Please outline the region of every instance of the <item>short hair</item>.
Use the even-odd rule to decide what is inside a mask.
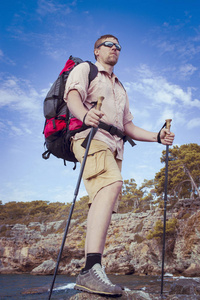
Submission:
[[[102,43],[104,39],[111,38],[112,38],[116,39],[118,43],[119,43],[119,42],[118,38],[113,35],[109,34],[105,34],[107,35],[103,35],[99,38],[97,40],[94,45],[94,49],[95,49]],[[96,56],[95,54],[95,59],[97,59]]]

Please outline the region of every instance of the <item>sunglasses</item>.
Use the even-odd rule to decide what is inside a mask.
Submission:
[[[121,47],[122,48],[119,44],[108,41],[106,41],[97,46],[97,48],[98,48],[103,45],[107,47],[112,48],[113,46],[114,45],[118,51],[121,51]]]

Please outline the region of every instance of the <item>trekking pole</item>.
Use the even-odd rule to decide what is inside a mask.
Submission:
[[[83,160],[80,171],[76,187],[74,193],[74,198],[71,207],[67,223],[64,234],[60,250],[57,260],[56,269],[55,267],[54,275],[50,290],[48,300],[50,300],[54,285],[58,269],[60,261],[64,246],[68,231],[72,215],[76,200],[81,182],[82,176],[84,169],[87,157],[92,139],[94,136],[94,135],[98,129],[98,127],[92,127],[91,131],[90,132],[86,148]],[[102,102],[104,98],[105,97],[99,97],[97,103],[97,109],[100,110],[101,108]]]
[[[166,145],[166,153],[165,170],[165,175],[164,192],[164,211],[163,228],[163,241],[162,258],[162,268],[161,285],[161,297],[163,293],[163,286],[164,272],[164,268],[165,250],[165,242],[166,224],[166,216],[167,198],[167,193],[168,175],[168,159],[169,149],[169,145]],[[166,129],[169,129],[170,131],[171,123],[172,119],[167,119],[166,122]]]

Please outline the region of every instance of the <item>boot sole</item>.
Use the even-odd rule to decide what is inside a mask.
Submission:
[[[121,293],[117,293],[105,292],[93,290],[84,286],[78,285],[76,284],[74,288],[74,289],[85,292],[97,294],[110,295],[115,296],[119,296],[123,294]]]

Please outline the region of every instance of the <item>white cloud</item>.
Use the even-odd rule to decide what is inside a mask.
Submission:
[[[177,125],[179,125],[184,126],[186,122],[186,117],[185,113],[180,112],[173,109],[165,108],[164,109],[161,113],[160,111],[160,115],[157,121],[157,125],[158,127],[160,123],[161,125],[166,119],[170,119],[172,120],[171,125],[171,129],[173,133],[174,129],[173,128]]]
[[[58,13],[60,14],[61,13],[66,15],[72,12],[71,6],[72,7],[76,5],[76,1],[72,1],[71,3],[67,3],[67,5],[65,4],[61,4],[55,1],[51,0],[39,0],[38,3],[37,13],[43,16],[49,14],[54,14],[54,15]]]
[[[181,68],[179,70],[182,77],[187,77],[193,75],[194,73],[197,69],[196,67],[195,67],[191,64],[185,64],[179,67]]]
[[[6,127],[4,122],[0,122],[0,132],[5,132]]]
[[[200,127],[200,118],[195,118],[191,120],[187,123],[187,128],[189,129],[193,129],[197,127]]]
[[[25,116],[27,116],[32,119],[38,119],[41,114],[42,116],[42,107],[43,99],[40,93],[33,88],[28,81],[14,77],[10,77],[5,80],[0,81],[0,107],[6,107],[10,110],[15,111],[17,111],[21,113]]]
[[[10,117],[8,120],[1,112],[0,127],[0,131],[8,136],[21,137],[29,135],[30,136],[34,134],[34,130],[36,130],[36,134],[38,134],[38,128],[41,128],[41,132],[42,132],[45,119],[43,115],[43,103],[45,90],[43,89],[41,93],[34,88],[28,81],[20,78],[13,77],[9,77],[0,81],[0,109],[2,108],[9,113]]]
[[[2,127],[2,131],[3,131],[10,135],[11,136],[22,136],[26,134],[31,135],[33,134],[29,127],[28,123],[20,123],[16,122],[15,124],[11,121],[10,120],[4,123],[4,127]],[[1,122],[0,125],[1,127]]]
[[[191,17],[189,14],[185,16],[185,19],[180,21],[180,19],[168,22],[164,22],[162,26],[152,28],[145,40],[147,42],[152,46],[158,49],[159,56],[163,56],[167,57],[171,59],[172,57],[187,64],[190,64],[191,59],[195,57],[198,59],[198,57],[200,50],[199,40],[200,40],[199,26],[191,26],[190,29],[191,29],[190,34],[186,34],[189,28],[188,25],[191,21]]]
[[[4,63],[10,65],[14,65],[12,66],[16,65],[14,61],[13,61],[4,54],[3,50],[0,49],[0,61]]]
[[[151,99],[153,104],[159,105],[166,104],[172,106],[183,104],[185,106],[192,107],[196,107],[200,108],[200,100],[196,99],[192,100],[192,88],[188,87],[185,91],[184,89],[178,85],[168,82],[166,78],[154,74],[150,71],[148,67],[143,65],[138,71],[139,76],[135,78],[137,78],[135,82],[126,83],[126,87],[129,93],[133,92],[137,92],[142,94],[149,99]]]
[[[12,133],[16,136],[20,136],[23,135],[23,131],[19,128],[15,126],[11,126]]]

